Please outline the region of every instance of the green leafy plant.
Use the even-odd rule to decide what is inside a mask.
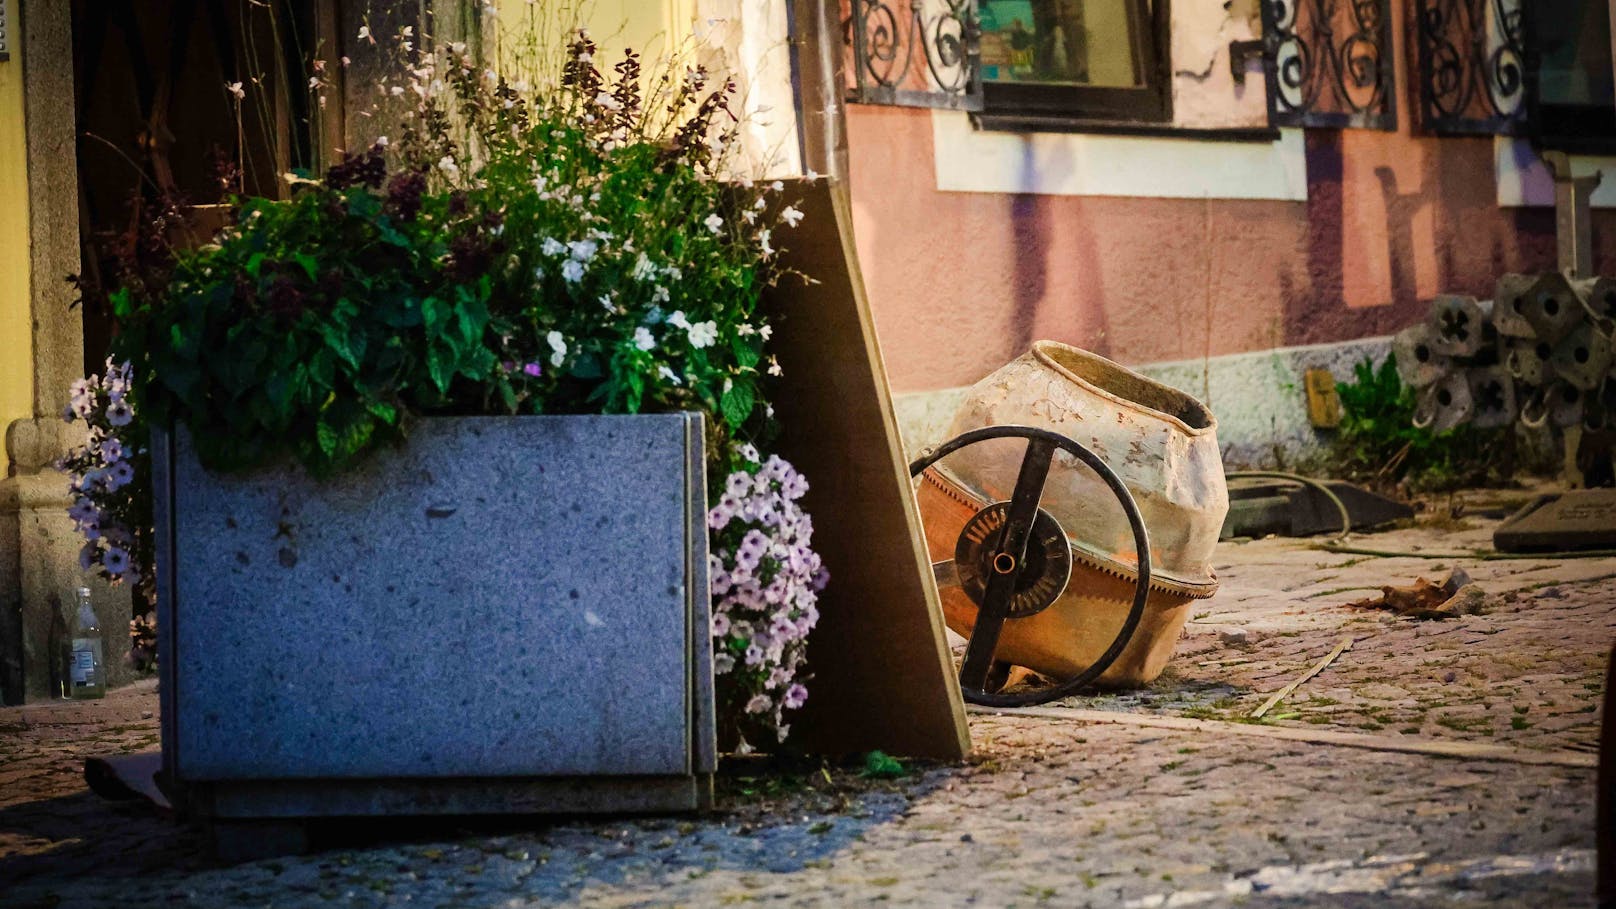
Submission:
[[[489,280],[454,281],[437,263],[448,253],[444,224],[451,220],[446,198],[426,196],[411,217],[400,214],[400,200],[411,191],[396,181],[391,193],[382,193],[375,177],[351,184],[340,171],[323,183],[306,186],[289,201],[242,200],[238,222],[209,247],[180,256],[163,297],[143,304],[128,288],[112,294],[114,311],[124,329],[113,344],[117,354],[136,363],[146,417],[160,425],[174,420],[186,424],[205,463],[225,469],[250,467],[289,452],[316,475],[328,475],[380,441],[399,438],[409,413],[480,412],[489,402],[497,361],[487,342]]]
[[[1353,380],[1336,385],[1344,413],[1340,429],[1323,466],[1331,472],[1374,485],[1393,486],[1404,482],[1411,491],[1442,491],[1467,486],[1509,482],[1522,458],[1513,429],[1479,429],[1465,424],[1441,433],[1413,426],[1415,391],[1402,383],[1392,354],[1377,367],[1368,357],[1354,367]]]
[[[908,774],[908,769],[900,760],[878,750],[866,753],[864,761],[864,767],[860,775],[865,778],[878,779],[891,779],[900,778]]]
[[[638,57],[629,52],[608,80],[595,67],[597,48],[582,30],[574,35],[557,79],[543,86],[507,80],[477,64],[458,44],[425,53],[403,32],[397,41],[408,85],[383,88],[417,100],[391,145],[386,139],[330,168],[321,179],[290,173],[290,200],[236,199],[237,218],[208,247],[177,253],[161,287],[125,287],[110,298],[122,331],[113,343],[114,358],[132,363],[143,414],[154,423],[187,426],[204,463],[222,469],[248,468],[289,454],[320,477],[350,466],[375,446],[403,437],[414,417],[431,414],[620,413],[695,409],[710,415],[710,451],[724,451],[731,440],[768,437],[771,415],[762,383],[779,368],[764,350],[772,329],[756,312],[761,290],[780,277],[774,240],[803,215],[779,197],[784,185],[726,178],[739,124],[729,110],[734,83],[714,84],[700,66],[643,83]]]

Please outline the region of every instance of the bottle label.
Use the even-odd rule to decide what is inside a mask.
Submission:
[[[81,650],[78,646],[73,650],[70,671],[71,682],[74,686],[91,684],[96,664],[93,650],[86,645]]]

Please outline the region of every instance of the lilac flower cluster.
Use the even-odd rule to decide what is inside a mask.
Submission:
[[[711,542],[710,569],[714,655],[722,713],[741,731],[756,729],[771,731],[783,742],[790,731],[783,713],[801,707],[808,695],[804,670],[807,636],[818,621],[817,599],[829,576],[811,546],[812,521],[797,502],[809,488],[806,479],[787,462],[772,454],[765,462],[751,445],[740,445],[736,451],[740,467],[728,476],[723,492],[707,516]]]
[[[62,416],[69,423],[82,419],[90,426],[86,444],[69,452],[58,465],[70,474],[74,500],[68,514],[87,541],[80,551],[80,565],[86,572],[94,569],[113,582],[139,583],[142,577],[137,558],[137,535],[128,522],[130,500],[137,497],[130,487],[136,480],[136,458],[143,454],[128,436],[135,415],[130,402],[131,365],[119,365],[108,359],[103,377],[91,376],[75,380],[70,389],[70,401]]]

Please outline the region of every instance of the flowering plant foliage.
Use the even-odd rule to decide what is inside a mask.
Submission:
[[[812,526],[797,504],[807,483],[778,457],[764,462],[744,439],[765,439],[775,431],[765,383],[780,368],[766,350],[772,329],[758,309],[761,292],[785,275],[776,245],[803,217],[780,184],[741,177],[732,158],[740,124],[729,108],[737,86],[698,67],[669,66],[649,76],[631,51],[602,74],[596,44],[579,29],[552,77],[508,77],[477,64],[463,45],[423,46],[409,27],[385,39],[365,27],[359,41],[393,41],[400,75],[376,87],[398,128],[318,174],[288,173],[289,200],[233,196],[231,222],[205,247],[175,250],[153,231],[155,279],[126,281],[108,297],[120,329],[111,346],[148,422],[187,426],[202,462],[214,468],[247,468],[290,455],[317,476],[337,473],[377,446],[403,437],[414,417],[432,414],[626,413],[699,409],[709,416],[708,454],[730,479],[711,514],[716,656],[724,702],[740,730],[785,735],[784,714],[804,701],[803,655],[825,573],[808,545]],[[247,89],[233,82],[225,88],[239,104]],[[323,94],[328,83],[318,71],[308,85]]]
[[[777,367],[764,349],[771,330],[756,312],[760,291],[779,277],[774,239],[803,216],[779,198],[783,185],[719,180],[738,125],[728,107],[734,84],[716,85],[700,67],[645,80],[638,57],[629,51],[608,79],[595,67],[596,45],[578,31],[554,84],[536,86],[478,67],[460,44],[425,52],[407,29],[397,39],[406,79],[380,87],[384,96],[412,99],[395,143],[384,139],[331,167],[320,180],[293,173],[290,201],[236,198],[237,219],[208,247],[178,254],[160,294],[121,289],[111,299],[121,328],[114,354],[134,362],[150,420],[187,424],[205,464],[245,468],[289,453],[318,475],[342,469],[375,445],[400,437],[417,414],[633,412],[698,408],[710,414],[715,446],[766,431],[769,416],[760,381]]]
[[[712,631],[720,715],[742,736],[771,732],[784,742],[789,730],[783,713],[801,707],[808,695],[803,673],[807,636],[818,620],[817,597],[828,579],[818,554],[811,549],[812,521],[797,503],[809,487],[805,478],[784,460],[773,454],[763,461],[754,447],[742,444],[734,449],[734,467],[707,518],[711,541],[710,581],[713,598]]]
[[[89,426],[85,443],[70,450],[56,466],[69,474],[73,503],[67,512],[86,541],[80,551],[80,569],[94,572],[115,584],[126,583],[136,588],[136,613],[150,600],[152,545],[151,501],[142,481],[149,476],[149,452],[131,400],[132,386],[129,364],[119,365],[108,359],[104,375],[77,379],[70,388],[71,399],[62,417],[70,424],[82,420]],[[137,666],[149,664],[155,657],[155,641],[147,614],[138,614],[131,624],[135,643],[130,656]]]

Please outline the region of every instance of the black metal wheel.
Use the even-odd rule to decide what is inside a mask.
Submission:
[[[912,478],[963,447],[992,439],[1025,438],[1028,442],[1011,500],[990,505],[969,521],[956,544],[955,567],[963,591],[977,604],[977,618],[968,641],[960,673],[961,692],[967,702],[990,707],[1018,707],[1044,703],[1077,693],[1097,680],[1124,650],[1142,618],[1149,592],[1150,563],[1148,534],[1134,499],[1118,475],[1090,450],[1063,435],[1035,427],[1007,425],[972,430],[925,452],[909,466]],[[1041,689],[1005,694],[990,690],[997,662],[994,657],[1005,622],[1023,619],[1048,607],[1063,593],[1069,580],[1071,554],[1064,534],[1055,518],[1039,506],[1055,451],[1065,451],[1094,471],[1113,492],[1127,517],[1139,556],[1134,596],[1129,613],[1113,642],[1094,663],[1073,677]]]

